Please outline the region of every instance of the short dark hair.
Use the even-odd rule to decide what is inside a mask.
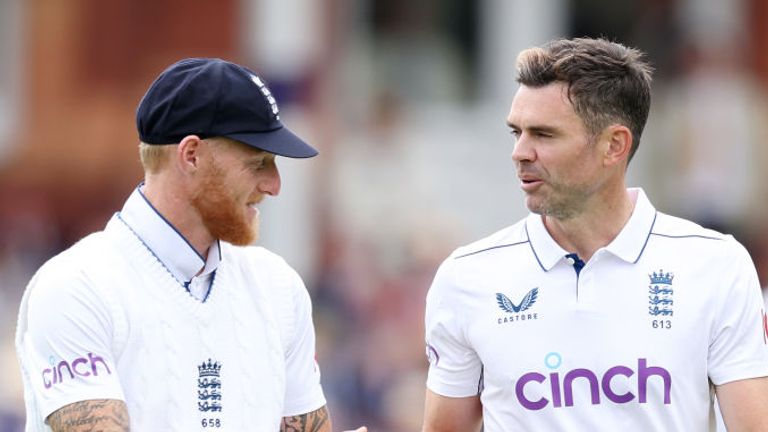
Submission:
[[[569,99],[577,115],[581,118],[590,134],[594,136],[611,124],[619,123],[628,127],[632,134],[632,145],[629,155],[629,161],[638,148],[641,135],[649,114],[652,76],[652,68],[644,59],[644,54],[639,50],[600,38],[576,38],[554,40],[542,46],[523,50],[517,58],[518,75],[517,82],[528,87],[542,87],[558,81],[567,84]]]

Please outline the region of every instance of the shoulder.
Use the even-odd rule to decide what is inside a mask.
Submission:
[[[258,284],[266,290],[266,298],[277,307],[284,309],[291,309],[298,303],[309,301],[309,295],[302,279],[296,270],[288,264],[283,257],[261,246],[248,246],[244,247],[236,246],[221,242],[222,260],[230,261],[242,280]]]
[[[247,274],[252,274],[267,277],[273,281],[279,281],[290,280],[299,277],[297,273],[286,261],[283,257],[263,247],[257,246],[249,246],[241,247],[222,242],[221,244],[222,258],[225,260],[231,260],[239,269]]]
[[[118,244],[104,230],[86,236],[67,249],[50,259],[38,269],[27,285],[19,316],[30,318],[30,323],[35,320],[45,323],[50,327],[55,327],[61,323],[73,321],[84,322],[90,319],[95,319],[103,323],[109,322],[111,317],[117,310],[118,301],[114,287],[115,280],[129,273],[123,270],[126,265]]]
[[[297,337],[301,334],[300,329],[307,325],[311,326],[311,299],[302,279],[296,271],[280,256],[262,247],[254,246],[240,247],[222,243],[222,260],[232,260],[241,280],[246,281],[249,287],[246,291],[257,304],[267,305],[269,315],[275,318],[279,331],[281,341],[285,350],[290,350],[296,342]]]
[[[103,232],[98,232],[89,235],[50,259],[40,267],[33,278],[33,282],[37,282],[37,285],[45,285],[45,282],[55,282],[55,285],[61,289],[72,286],[71,282],[87,282],[100,269],[104,269],[101,265],[109,249],[107,239]]]
[[[649,240],[661,245],[666,249],[669,248],[681,254],[696,254],[701,257],[711,257],[719,259],[742,260],[751,260],[745,247],[731,235],[706,228],[692,221],[658,212],[654,225],[651,231]]]
[[[479,258],[485,255],[492,254],[508,248],[514,248],[527,245],[529,242],[524,219],[517,223],[502,229],[484,238],[458,248],[449,256],[448,260],[459,260],[464,258],[473,256]]]
[[[669,215],[661,212],[657,212],[657,216],[652,229],[651,234],[652,235],[674,239],[697,239],[719,241],[727,241],[731,236],[718,232],[714,230],[705,228],[698,224],[689,220]]]
[[[20,328],[28,328],[45,337],[59,336],[69,340],[73,339],[77,329],[104,327],[111,325],[111,314],[109,305],[112,301],[107,283],[114,275],[111,268],[106,268],[102,265],[106,250],[102,233],[95,233],[81,240],[71,247],[47,261],[34,275],[27,286],[20,310]]]
[[[689,245],[709,245],[713,247],[733,246],[738,244],[733,236],[710,229],[704,227],[692,221],[678,217],[672,216],[661,212],[657,212],[656,220],[649,234],[657,240],[667,240],[671,243],[677,243],[682,247]]]
[[[478,280],[494,279],[498,271],[509,267],[505,265],[499,265],[500,260],[506,263],[521,263],[527,260],[519,258],[532,254],[524,220],[515,224],[500,230],[486,237],[455,249],[442,263],[437,271],[430,290],[430,298],[450,292],[456,294],[461,292],[470,291]]]

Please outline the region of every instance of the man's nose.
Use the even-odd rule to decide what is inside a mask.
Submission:
[[[273,161],[265,170],[264,177],[260,179],[259,184],[259,190],[263,193],[272,196],[276,196],[279,194],[281,187],[281,179],[278,168]]]
[[[514,162],[533,161],[536,157],[536,153],[528,138],[525,134],[521,134],[516,140],[512,153],[512,158]]]

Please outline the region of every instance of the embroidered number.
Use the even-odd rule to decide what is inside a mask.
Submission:
[[[202,419],[202,427],[213,428],[220,428],[221,426],[221,420],[219,419],[210,418],[208,419]]]
[[[652,327],[656,329],[656,328],[661,329],[670,329],[671,327],[671,320],[652,320]]]

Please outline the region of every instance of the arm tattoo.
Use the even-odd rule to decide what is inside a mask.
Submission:
[[[47,422],[54,432],[130,432],[128,412],[124,402],[117,400],[100,399],[82,401],[66,405],[48,416]]]
[[[317,432],[330,431],[330,425],[329,414],[326,406],[324,406],[319,409],[309,413],[296,416],[284,417],[281,425],[280,432]]]

